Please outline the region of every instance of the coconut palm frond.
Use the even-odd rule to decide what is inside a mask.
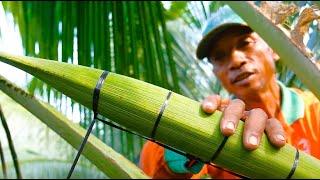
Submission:
[[[72,122],[64,116],[51,106],[46,103],[42,102],[38,100],[33,96],[9,82],[4,78],[0,76],[0,89],[12,98],[23,106],[29,111],[41,120],[53,130],[57,133],[63,138],[71,145],[75,148],[78,148],[83,137],[86,131],[77,125]],[[131,162],[116,152],[111,148],[106,145],[97,138],[95,136],[91,136],[88,141],[83,151],[83,155],[87,158],[94,164],[104,173],[109,177],[117,178],[121,177],[126,178],[146,178],[143,172]]]
[[[205,162],[213,161],[215,163],[231,170],[249,177],[260,178],[264,177],[277,178],[286,178],[292,167],[292,162],[287,161],[296,156],[296,149],[287,143],[280,151],[271,145],[267,139],[266,134],[262,138],[260,148],[252,152],[246,150],[241,144],[243,125],[241,120],[234,136],[229,137],[227,143],[217,159],[212,159],[212,152],[216,152],[224,138],[220,132],[219,120],[222,114],[221,112],[216,112],[212,115],[208,115],[201,111],[200,103],[180,95],[176,93],[172,93],[171,97],[168,101],[168,105],[162,115],[161,120],[154,137],[156,140],[199,158]],[[158,116],[160,108],[168,95],[169,90],[125,76],[113,73],[109,73],[100,91],[100,95],[98,113],[111,119],[130,130],[148,137],[152,136],[153,128]],[[78,65],[35,58],[16,56],[0,53],[1,61],[22,69],[34,75],[87,107],[91,108],[92,100],[92,90],[103,71]],[[320,166],[320,161],[304,152],[299,152],[299,167],[295,172],[293,176],[295,178],[318,177],[320,173],[317,168]],[[272,173],[266,172],[265,168],[272,169]],[[77,74],[76,78],[73,74]]]

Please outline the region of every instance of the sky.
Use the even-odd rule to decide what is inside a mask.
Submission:
[[[23,55],[23,50],[22,43],[18,27],[13,23],[13,18],[12,14],[5,14],[2,4],[1,2],[0,5],[0,29],[1,33],[0,42],[0,51],[12,54],[19,55]],[[18,69],[4,63],[0,62],[0,74],[16,84],[21,86],[25,86],[27,81],[26,80],[26,73]]]

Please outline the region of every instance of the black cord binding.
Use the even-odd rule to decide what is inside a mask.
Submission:
[[[228,139],[228,138],[226,135],[220,145],[216,151],[213,155],[211,159],[211,161],[214,161],[217,157],[223,148],[226,143]]]
[[[168,104],[168,102],[171,96],[172,92],[170,90],[169,93],[168,93],[165,101],[162,105],[158,116],[155,122],[153,129],[151,133],[151,136],[150,136],[153,141],[154,141],[155,136],[157,128],[159,124],[159,123],[164,111]]]
[[[69,172],[67,179],[69,179],[70,178],[79,158],[84,147],[91,132],[96,120],[98,120],[110,126],[126,132],[131,134],[136,135],[142,138],[153,142],[165,148],[175,152],[176,153],[185,156],[190,159],[195,159],[199,161],[219,169],[229,172],[229,173],[242,178],[248,178],[246,177],[241,175],[220,167],[210,162],[206,162],[201,159],[196,157],[192,155],[176,149],[172,147],[157,141],[154,139],[158,125],[166,107],[167,107],[170,98],[172,93],[170,90],[168,94],[165,101],[161,107],[160,111],[155,123],[151,134],[151,138],[135,133],[110,122],[105,120],[98,117],[98,111],[97,113],[100,90],[103,83],[108,74],[108,71],[104,71],[100,77],[94,90],[93,97],[93,105],[94,117],[81,144],[75,159]],[[224,146],[228,138],[229,137],[225,137],[224,139],[217,150],[212,157],[211,160],[214,160],[218,155]]]
[[[92,105],[94,113],[94,117],[88,129],[84,138],[83,139],[76,156],[74,160],[70,170],[68,174],[67,178],[68,180],[71,176],[77,163],[80,156],[92,130],[94,125],[95,124],[98,113],[97,114],[99,98],[100,90],[104,81],[107,76],[109,72],[108,71],[104,71],[101,75],[97,83],[93,93],[93,103]]]
[[[93,104],[92,104],[94,115],[94,117],[95,119],[98,113],[97,112],[98,108],[98,104],[100,92],[101,87],[105,79],[108,75],[109,72],[108,71],[104,71],[100,77],[97,83],[93,93]]]
[[[147,137],[134,132],[130,131],[111,122],[105,120],[98,117],[96,117],[96,119],[110,126],[126,132],[131,134],[136,135],[142,138],[153,142],[157,144],[178,154],[185,156],[189,159],[194,159],[204,163],[208,165],[225,171],[235,176],[237,176],[244,179],[248,179],[248,177],[235,173],[226,169],[224,169],[210,162],[206,162],[203,160],[192,155],[176,149],[172,147],[157,141],[154,139],[156,130],[159,124],[159,123],[164,111],[168,104],[168,102],[171,96],[172,92],[170,91],[167,96],[165,101],[161,107],[160,110],[159,114],[157,118],[154,126],[151,135],[152,138]],[[218,155],[224,146],[228,138],[229,137],[225,137],[217,150],[212,157],[211,160],[214,160]]]
[[[287,179],[291,179],[291,178],[295,171],[298,165],[299,159],[299,151],[300,150],[296,149],[295,159],[292,167],[290,173],[289,171],[289,176],[288,174]]]
[[[157,141],[155,141],[155,140],[139,134],[135,133],[110,122],[105,120],[98,117],[96,119],[110,126],[126,132],[131,134],[136,135],[142,138],[153,142],[157,144],[178,154],[185,156],[190,159],[195,159],[199,161],[209,165],[210,166],[223,170],[235,176],[237,176],[244,179],[248,179],[248,177],[235,173],[226,169],[224,169],[210,162],[206,162],[203,160],[192,155],[176,149],[172,147]]]

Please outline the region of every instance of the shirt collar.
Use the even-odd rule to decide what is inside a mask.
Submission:
[[[304,103],[303,99],[299,96],[297,92],[296,92],[292,89],[285,86],[282,82],[278,81],[276,82],[279,84],[281,92],[281,110],[285,120],[289,125],[291,125],[297,120],[304,117]]]
[[[303,99],[299,96],[297,92],[296,92],[290,88],[286,87],[281,81],[277,81],[278,85],[280,86],[281,98],[281,111],[283,115],[286,122],[290,125],[294,123],[297,120],[304,117],[304,103]],[[236,97],[235,95],[231,94],[231,99],[235,99]]]

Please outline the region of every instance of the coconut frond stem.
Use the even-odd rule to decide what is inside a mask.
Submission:
[[[59,135],[75,148],[78,149],[81,142],[86,132],[83,128],[68,119],[54,108],[48,104],[37,99],[33,96],[18,87],[0,75],[0,90],[1,90],[18,103],[20,104]],[[123,179],[131,178],[135,179],[137,178],[142,179],[149,178],[143,172],[142,170],[121,155],[105,144],[96,137],[91,135],[88,140],[86,144],[82,153],[85,157],[89,160],[99,169],[110,178],[125,178]],[[71,162],[70,165],[71,168]]]
[[[163,113],[155,133],[155,139],[160,142],[195,156],[206,162],[212,161],[214,163],[237,173],[253,178],[286,178],[290,172],[295,159],[296,149],[287,143],[282,149],[273,148],[264,134],[261,140],[260,147],[254,151],[248,151],[243,147],[242,140],[243,122],[240,121],[239,125],[234,135],[229,137],[224,147],[213,161],[212,156],[216,152],[224,138],[220,131],[219,121],[221,117],[222,112],[217,112],[211,115],[206,114],[201,110],[200,103],[173,92]],[[160,110],[167,97],[169,90],[135,79],[114,73],[109,73],[102,86],[100,93],[98,113],[114,121],[132,131],[137,132],[145,136],[150,137],[155,123],[159,115]],[[77,65],[31,57],[8,55],[10,54],[0,53],[0,61],[10,64],[31,74],[44,81],[75,100],[91,109],[93,90],[98,80],[103,71],[96,69]],[[300,156],[299,163],[292,177],[293,178],[309,178],[320,177],[320,161],[304,152],[300,152]]]

